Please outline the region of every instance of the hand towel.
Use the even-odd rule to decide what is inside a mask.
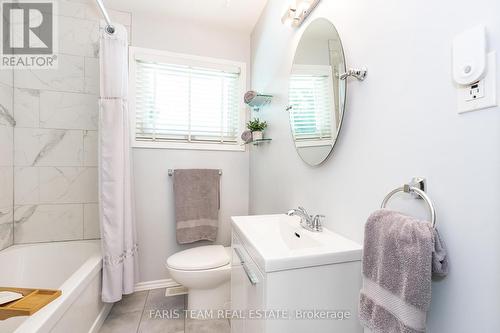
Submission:
[[[445,244],[442,239],[437,229],[434,229],[434,245],[432,259],[432,278],[443,278],[447,276],[449,272],[449,264],[447,252]]]
[[[252,142],[252,132],[249,130],[244,131],[241,135],[241,139],[245,142],[243,143],[248,143]]]
[[[216,241],[218,226],[219,194],[220,175],[218,170],[202,169],[179,169],[174,171],[173,183],[177,242],[181,244],[191,243],[202,240]]]
[[[433,266],[443,275],[447,275],[447,257],[445,248],[431,224],[400,213],[388,210],[378,210],[369,217],[365,227],[365,234],[363,258],[363,288],[360,294],[360,309],[359,314],[362,325],[378,333],[424,333],[426,329],[426,317],[431,301],[431,282]]]

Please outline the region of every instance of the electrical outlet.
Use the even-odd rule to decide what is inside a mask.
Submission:
[[[484,87],[484,80],[480,80],[467,87],[468,89],[468,95],[465,101],[469,101],[482,98],[485,96]]]
[[[479,110],[497,106],[497,94],[496,87],[497,83],[496,72],[496,52],[490,52],[487,56],[487,64],[485,76],[480,80],[470,85],[462,85],[458,86],[457,94],[458,100],[458,112],[461,113]]]

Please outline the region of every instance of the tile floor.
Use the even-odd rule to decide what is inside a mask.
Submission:
[[[230,327],[227,319],[215,320],[202,320],[179,318],[181,319],[168,319],[154,314],[176,313],[172,311],[182,311],[185,307],[185,296],[177,296],[165,297],[165,289],[154,289],[156,290],[138,292],[126,296],[119,302],[114,305],[109,315],[101,328],[100,333],[190,333],[230,333]]]

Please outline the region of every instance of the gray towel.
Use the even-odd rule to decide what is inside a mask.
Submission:
[[[374,332],[387,333],[423,333],[426,329],[426,316],[430,306],[431,298],[431,281],[433,267],[436,271],[436,275],[445,276],[448,270],[448,262],[445,248],[437,233],[432,227],[430,223],[389,210],[378,210],[370,216],[365,226],[365,234],[363,260],[363,288],[360,294],[360,320],[363,325]]]
[[[220,202],[219,193],[220,176],[218,170],[200,169],[182,169],[180,170],[174,170],[174,178],[173,182],[174,194],[177,243],[182,244],[191,243],[202,240],[215,241],[217,236],[219,203]]]
[[[447,252],[445,244],[442,239],[437,229],[434,229],[434,246],[432,258],[432,277],[437,279],[438,278],[443,278],[447,276],[449,272],[449,264]]]

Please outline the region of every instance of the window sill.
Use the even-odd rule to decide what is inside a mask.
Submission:
[[[236,144],[205,143],[170,142],[162,141],[163,142],[140,141],[134,141],[132,144],[132,148],[160,149],[185,150],[200,150],[219,151],[223,151],[242,152],[246,151],[246,147],[244,145]]]

